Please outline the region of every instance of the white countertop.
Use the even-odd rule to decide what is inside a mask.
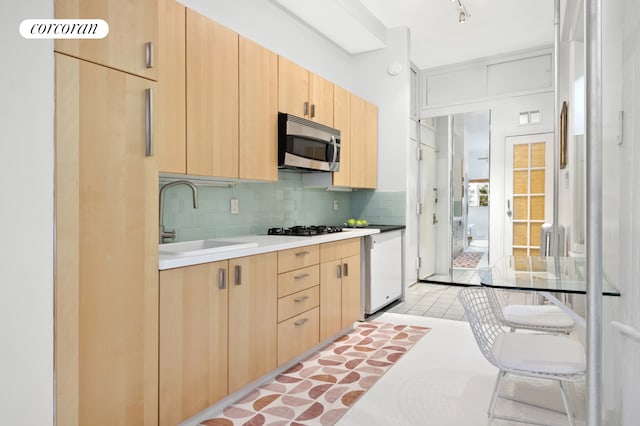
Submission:
[[[235,241],[239,243],[257,243],[257,246],[246,248],[220,251],[207,254],[187,255],[179,255],[159,254],[159,270],[163,270],[235,258],[288,249],[329,242],[361,237],[379,233],[380,229],[370,228],[344,228],[344,232],[333,233],[314,236],[289,236],[267,235],[251,235],[235,237],[222,237],[216,239],[227,241]]]

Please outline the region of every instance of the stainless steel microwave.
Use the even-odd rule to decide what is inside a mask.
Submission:
[[[339,171],[340,157],[340,131],[312,121],[284,113],[278,113],[278,167],[283,168],[291,168],[303,170],[332,172]]]

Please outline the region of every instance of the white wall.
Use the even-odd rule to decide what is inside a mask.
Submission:
[[[0,258],[2,274],[0,291],[0,423],[10,425],[53,425],[53,132],[54,96],[53,45],[51,41],[23,39],[18,32],[19,23],[26,18],[53,18],[53,0],[34,0],[27,2],[4,2],[0,16],[0,38],[2,45],[3,65],[0,69],[0,91],[2,98],[0,105],[1,128],[0,157],[4,160],[0,173],[0,197],[2,204],[0,211],[3,245]]]

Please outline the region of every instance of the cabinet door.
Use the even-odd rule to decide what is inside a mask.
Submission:
[[[239,56],[239,97],[240,115],[242,122],[239,132],[239,177],[248,179],[278,181],[277,156],[277,116],[278,108],[277,71],[278,67],[276,54],[245,38],[240,36]]]
[[[187,8],[186,42],[187,144],[187,174],[234,178],[238,176],[238,34]]]
[[[158,56],[159,70],[158,76],[159,84],[158,124],[159,130],[157,137],[159,169],[160,172],[185,174],[186,170],[186,109],[185,66],[185,20],[186,8],[175,0],[159,0],[160,28],[160,40]]]
[[[340,164],[340,170],[333,173],[333,185],[338,186],[351,186],[350,176],[351,168],[350,164],[351,160],[351,148],[352,144],[350,132],[350,112],[350,101],[351,97],[348,91],[338,86],[334,86],[334,127],[341,131]]]
[[[320,339],[321,341],[329,338],[342,330],[342,312],[341,305],[342,291],[341,287],[342,273],[342,264],[341,259],[320,264]]]
[[[56,184],[55,193],[56,225],[55,328],[56,408],[57,423],[67,425],[111,425],[115,424],[158,425],[158,275],[157,271],[158,195],[157,158],[145,156],[145,112],[149,110],[145,94],[148,89],[155,89],[156,84],[149,80],[56,53]]]
[[[351,99],[351,140],[352,144],[351,149],[351,186],[358,188],[375,188],[377,183],[377,107],[352,94]]]
[[[348,257],[342,260],[343,265],[342,270],[343,272],[342,277],[341,322],[342,320],[341,329],[351,326],[360,319],[361,291],[360,255]]]
[[[105,0],[101,1],[87,0],[55,0],[55,19],[102,19],[109,24],[109,34],[104,39],[59,39],[55,41],[55,50],[73,56],[123,71],[148,78],[157,81],[157,67],[148,63],[145,48],[146,43],[150,43],[150,50],[157,50],[158,34],[158,5],[157,0]]]
[[[308,70],[279,55],[278,59],[279,63],[278,76],[278,108],[280,112],[291,114],[303,118],[308,118],[309,110],[309,104],[308,100],[309,94],[309,74]]]
[[[319,76],[309,72],[309,100],[310,104],[309,117],[312,120],[330,127],[334,127],[334,84],[331,82]]]
[[[227,261],[223,261],[161,271],[160,276],[160,353],[159,357],[160,405],[160,425],[175,425],[213,404],[227,395],[227,362],[228,318]]]
[[[229,263],[230,280],[229,285],[229,393],[233,392],[277,367],[277,253],[273,252],[260,255],[231,259]]]

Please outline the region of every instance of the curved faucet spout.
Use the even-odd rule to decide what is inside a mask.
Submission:
[[[187,180],[178,180],[166,184],[160,189],[159,200],[159,243],[163,244],[165,238],[175,239],[176,235],[175,230],[165,231],[164,226],[164,199],[166,190],[171,187],[179,185],[185,185],[191,188],[193,197],[193,207],[197,209],[199,207],[198,192],[197,187],[191,182]]]

